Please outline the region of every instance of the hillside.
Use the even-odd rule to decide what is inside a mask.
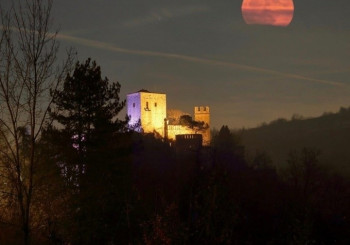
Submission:
[[[286,165],[286,160],[290,151],[295,150],[299,150],[304,147],[312,148],[321,151],[320,159],[321,163],[330,167],[340,173],[350,175],[350,108],[342,108],[336,113],[328,113],[316,118],[304,119],[295,117],[290,120],[280,119],[271,122],[256,128],[240,131],[242,141],[245,146],[248,157],[252,157],[257,152],[265,152],[271,157],[273,162],[279,169]]]

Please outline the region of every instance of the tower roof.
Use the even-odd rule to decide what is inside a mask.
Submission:
[[[158,94],[164,94],[166,93],[152,92],[151,92],[145,89],[142,89],[136,92],[130,93],[128,95],[139,93],[143,93]]]

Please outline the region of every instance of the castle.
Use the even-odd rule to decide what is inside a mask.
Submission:
[[[200,135],[202,135],[203,145],[210,145],[210,111],[208,106],[198,106],[194,107],[194,121],[188,114],[182,115],[178,113],[173,113],[167,111],[166,98],[166,94],[162,93],[155,93],[145,90],[141,90],[135,93],[131,93],[127,95],[127,113],[130,118],[129,123],[130,127],[137,125],[135,129],[137,131],[145,133],[153,133],[157,136],[174,142],[178,137],[185,138],[189,138]]]

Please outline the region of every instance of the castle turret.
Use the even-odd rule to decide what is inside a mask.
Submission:
[[[195,107],[194,108],[194,119],[195,121],[204,122],[204,126],[207,127],[202,134],[203,136],[203,145],[209,145],[211,140],[210,129],[210,110],[209,106],[197,106]]]

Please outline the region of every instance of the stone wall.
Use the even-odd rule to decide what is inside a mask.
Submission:
[[[186,126],[180,125],[168,125],[168,138],[175,141],[176,137],[176,135],[190,134],[194,134],[194,130]]]
[[[145,133],[150,133],[154,131],[161,136],[164,137],[164,120],[166,117],[166,95],[164,94],[141,92],[141,122],[142,128]]]

